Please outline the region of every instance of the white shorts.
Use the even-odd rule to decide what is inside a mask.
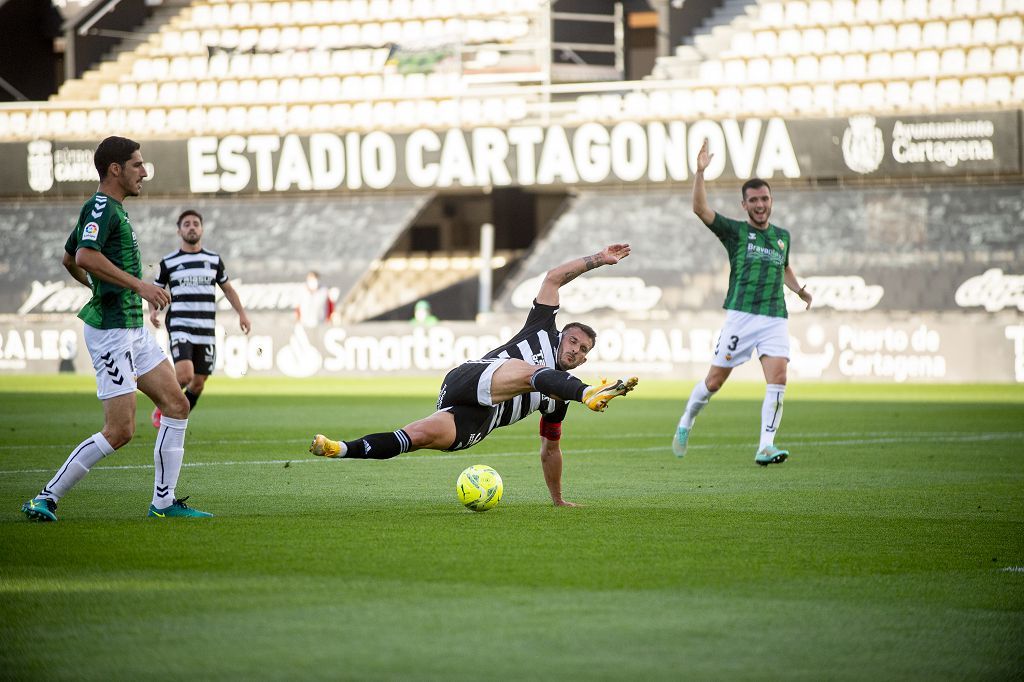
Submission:
[[[756,346],[758,357],[768,356],[789,358],[788,319],[728,310],[722,330],[715,348],[714,357],[711,364],[715,366],[732,368],[740,365],[749,360]]]
[[[100,400],[104,400],[129,393],[134,393],[137,388],[137,378],[144,375],[159,365],[160,362],[170,362],[148,329],[142,328],[97,329],[85,323],[84,328],[84,338],[92,360],[97,379],[97,395]]]

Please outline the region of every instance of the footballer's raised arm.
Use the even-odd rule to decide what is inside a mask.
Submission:
[[[612,244],[596,254],[574,259],[549,270],[543,280],[536,299],[538,303],[555,306],[559,303],[559,288],[570,282],[583,273],[604,265],[613,265],[629,255],[631,247],[627,244]]]
[[[708,203],[705,185],[704,173],[713,155],[708,153],[708,141],[705,139],[697,156],[693,190],[693,212],[707,225],[711,225],[715,218],[715,211],[711,209]]]

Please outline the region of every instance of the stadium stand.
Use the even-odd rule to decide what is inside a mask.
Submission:
[[[372,262],[369,272],[347,301],[340,312],[341,321],[356,322],[372,319],[395,309],[404,307],[441,290],[469,280],[474,280],[479,274],[482,264],[479,254],[464,252],[454,252],[440,255],[426,253],[413,256],[393,256]],[[512,252],[496,254],[491,260],[490,266],[494,271],[504,267],[518,255]]]
[[[933,111],[951,107],[1002,106],[1024,100],[1024,79],[1020,71],[1022,48],[1022,6],[1019,0],[907,0],[812,0],[768,0],[753,3],[729,0],[694,39],[657,63],[655,77],[692,80],[711,91],[702,95],[694,113],[704,115],[714,109],[731,111],[738,115],[770,111],[783,114],[830,115],[861,111]]]
[[[112,128],[130,128],[139,137],[338,128],[358,130],[519,123],[561,117],[569,121],[610,120],[629,117],[778,115],[831,116],[867,110],[878,112],[927,112],[958,108],[1017,107],[1024,101],[1024,8],[1020,0],[789,0],[729,0],[693,40],[658,60],[652,79],[607,84],[539,85],[551,77],[542,44],[549,32],[549,6],[538,0],[470,2],[462,0],[324,0],[200,1],[182,8],[161,23],[147,24],[148,38],[64,85],[51,102],[0,108],[0,141],[69,135],[93,138]]]

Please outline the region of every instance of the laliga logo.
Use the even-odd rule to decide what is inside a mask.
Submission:
[[[321,353],[311,344],[304,328],[300,325],[296,324],[291,338],[288,344],[277,353],[277,365],[284,374],[291,377],[300,378],[312,376],[321,368],[323,361]]]
[[[852,170],[861,174],[870,173],[878,169],[884,156],[885,148],[882,131],[875,126],[875,117],[867,115],[850,117],[848,127],[843,134],[842,143],[842,150],[845,163]]]
[[[45,192],[52,188],[54,181],[52,146],[51,142],[38,140],[29,143],[27,160],[28,172],[28,182],[31,189],[38,192]]]

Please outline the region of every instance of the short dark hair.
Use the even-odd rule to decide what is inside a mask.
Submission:
[[[591,339],[592,346],[596,344],[597,335],[594,329],[585,323],[579,322],[570,322],[563,327],[562,334],[564,334],[571,328],[577,328]]]
[[[762,187],[767,187],[771,195],[771,189],[769,184],[764,180],[756,177],[748,180],[742,185],[741,192],[741,196],[745,202],[746,196],[747,189],[758,189]]]
[[[192,209],[187,209],[181,213],[177,220],[177,226],[180,228],[184,219],[189,216],[193,216],[197,217],[200,223],[203,224],[203,218],[201,214],[197,211]]]
[[[112,136],[103,140],[98,146],[94,154],[94,164],[98,172],[101,181],[106,178],[110,164],[115,163],[124,166],[136,150],[140,149],[140,144],[128,138]]]

